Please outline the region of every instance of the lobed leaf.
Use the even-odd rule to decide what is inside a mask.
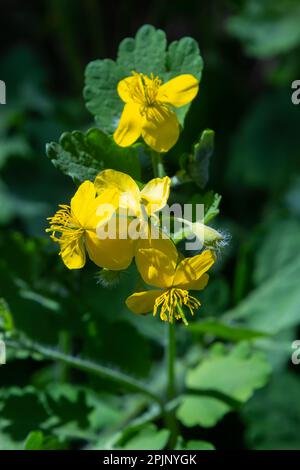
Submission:
[[[69,176],[78,183],[88,179],[93,181],[99,172],[106,168],[110,168],[127,173],[135,179],[140,179],[140,165],[138,156],[141,149],[142,145],[138,144],[130,148],[120,148],[112,139],[99,129],[91,129],[85,133],[78,131],[68,132],[63,134],[58,143],[53,142],[47,145],[47,154],[54,165],[65,174]]]
[[[269,376],[270,371],[270,367],[263,354],[251,351],[247,343],[241,343],[228,352],[222,344],[215,344],[211,349],[208,357],[203,360],[197,367],[188,371],[186,379],[186,385],[194,394],[185,394],[177,411],[177,418],[186,426],[191,426],[200,425],[204,427],[209,427],[213,426],[227,413],[231,410],[234,405],[230,403],[230,399],[240,402],[244,402],[250,398],[256,389],[262,387],[266,382]],[[213,393],[220,394],[220,398],[217,396],[209,396]],[[226,402],[222,398],[223,395],[229,398]],[[201,392],[201,396],[197,395],[197,391]]]

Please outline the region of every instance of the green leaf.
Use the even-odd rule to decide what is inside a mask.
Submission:
[[[227,413],[231,410],[231,406],[216,398],[202,396],[202,397],[191,395],[184,395],[176,414],[178,419],[187,427],[192,427],[198,425],[205,427],[212,427]]]
[[[44,203],[26,199],[15,195],[4,182],[0,178],[0,198],[1,202],[0,213],[0,224],[4,225],[10,222],[16,217],[26,220],[26,218],[30,218],[34,216],[40,216],[44,215],[46,207],[47,207]]]
[[[214,147],[214,131],[208,129],[203,131],[200,138],[199,142],[194,146],[193,153],[189,160],[188,167],[188,171],[192,178],[198,186],[202,189],[206,186],[209,176],[209,167],[210,159],[213,153]]]
[[[7,160],[11,157],[16,157],[25,158],[29,156],[31,150],[29,145],[27,141],[23,137],[19,136],[15,136],[5,139],[1,139],[0,146],[0,170],[4,166]]]
[[[212,444],[206,441],[195,440],[191,440],[187,442],[186,446],[186,450],[214,450],[215,448]]]
[[[125,439],[121,437],[115,448],[125,450],[160,450],[164,449],[167,443],[169,435],[169,431],[166,429],[162,429],[158,430],[154,424],[149,424],[140,429],[139,431],[129,438],[128,438],[127,434]]]
[[[177,441],[176,447],[175,450],[213,450],[216,448],[210,442],[197,440],[191,440],[187,442],[184,442],[183,438],[180,436]]]
[[[32,431],[28,436],[25,442],[24,447],[25,450],[59,450],[63,448],[65,447],[59,442],[55,436],[46,436],[43,432],[39,431]]]
[[[210,159],[213,153],[214,147],[214,131],[208,129],[203,131],[198,142],[194,145],[192,153],[184,156],[181,162],[182,170],[178,173],[179,179],[188,180],[193,180],[199,188],[204,189],[208,181],[209,177],[209,169]]]
[[[231,185],[233,191],[238,188],[236,192],[238,198],[244,186],[254,189],[271,190],[276,191],[290,183],[291,174],[296,173],[299,169],[300,149],[298,143],[299,117],[299,110],[297,106],[293,106],[287,96],[286,90],[280,90],[272,93],[265,94],[255,102],[252,108],[246,114],[235,134],[230,150],[230,158],[226,173],[227,185]]]
[[[300,424],[300,412],[299,391],[300,383],[299,374],[287,371],[279,373],[275,374],[267,387],[259,391],[245,406],[242,411],[242,418],[246,425],[245,432],[247,447],[251,449],[264,450],[300,450],[300,444],[299,428]]]
[[[0,197],[1,201],[0,216],[0,224],[3,225],[8,223],[12,220],[15,215],[15,202],[13,197],[8,188],[4,182],[0,180]]]
[[[62,384],[58,385],[54,384],[48,387],[46,397],[50,413],[49,413],[51,417],[48,425],[55,426],[55,427],[65,425],[71,422],[76,424],[76,429],[88,429],[89,425],[88,416],[92,409],[92,407],[87,404],[86,395],[85,391],[75,387],[71,387],[67,384]]]
[[[198,43],[192,37],[185,37],[177,41],[172,42],[169,47],[166,54],[166,72],[163,76],[165,82],[178,75],[187,73],[195,76],[200,82],[203,68],[203,61],[199,49]],[[185,117],[191,105],[190,103],[182,107],[175,110],[180,123],[183,127]]]
[[[237,325],[231,324],[226,324],[216,320],[212,319],[207,319],[200,322],[190,324],[189,330],[197,334],[209,334],[225,340],[237,342],[241,341],[250,340],[262,337],[267,337],[266,333],[254,330]]]
[[[242,301],[234,308],[226,313],[226,317],[233,320],[242,319],[247,327],[268,333],[273,334],[299,323],[300,299],[299,283],[300,273],[300,257],[296,255],[295,259],[286,266],[274,274],[269,276],[259,287],[255,289]]]
[[[107,59],[103,60],[97,60],[90,63],[88,65],[85,73],[86,85],[84,89],[84,97],[86,101],[87,109],[95,116],[96,122],[100,129],[108,134],[112,134],[116,128],[122,112],[124,104],[119,97],[117,91],[117,86],[119,81],[126,77],[127,73],[117,64],[111,60]]]
[[[16,233],[11,234],[7,233],[5,237],[0,237],[0,249],[2,254],[0,264],[0,296],[5,298],[13,315],[15,328],[31,337],[47,344],[56,343],[58,331],[64,317],[70,329],[67,312],[62,310],[59,301],[67,298],[67,291],[58,283],[55,272],[55,262],[58,267],[59,258],[49,254],[47,243],[43,240],[24,239],[21,235]],[[49,268],[51,263],[52,274],[49,274]]]
[[[247,53],[255,57],[269,57],[288,52],[300,44],[300,37],[299,22],[300,8],[298,0],[265,0],[262,2],[258,0],[247,0],[236,16],[229,18],[227,26],[230,33],[241,40]]]
[[[211,348],[210,353],[196,368],[190,370],[187,375],[186,384],[188,388],[203,391],[211,390],[222,393],[236,400],[243,402],[249,399],[257,388],[262,387],[267,381],[270,371],[270,367],[263,354],[258,352],[252,352],[247,343],[240,343],[227,353],[225,347],[220,344],[216,344]]]
[[[40,450],[42,449],[42,445],[44,440],[44,436],[42,432],[40,431],[32,431],[28,436],[25,442],[25,450]]]
[[[214,218],[219,214],[219,207],[222,197],[222,196],[212,191],[207,191],[204,195],[197,193],[192,196],[189,201],[192,205],[203,204],[204,206],[204,218],[203,222],[206,224]]]
[[[138,30],[135,38],[126,38],[120,44],[116,62],[107,59],[93,61],[86,67],[84,96],[87,108],[95,117],[97,123],[104,132],[112,134],[117,127],[124,105],[117,93],[117,85],[120,80],[131,75],[132,70],[149,75],[153,72],[166,82],[177,75],[185,73],[194,75],[200,81],[203,64],[199,51],[198,44],[191,38],[184,38],[171,44],[166,51],[166,38],[164,32],[149,25],[145,25]],[[183,124],[184,118],[191,104],[189,104],[176,111],[181,124]]]
[[[0,431],[10,436],[11,439],[18,442],[24,441],[30,432],[34,429],[39,429],[40,425],[48,416],[46,409],[43,402],[41,393],[34,390],[33,387],[20,388],[14,387],[7,389],[2,389],[0,395],[1,420],[0,427]]]
[[[255,256],[254,282],[257,286],[268,280],[274,273],[278,273],[284,268],[294,261],[295,257],[295,253],[300,253],[300,221],[292,218],[283,220],[281,218],[267,228],[268,230],[263,240],[260,240],[260,244]]]
[[[298,174],[294,179],[294,180],[290,186],[285,197],[285,203],[289,210],[290,210],[291,214],[298,216],[300,215],[300,177]]]
[[[165,59],[167,42],[166,41],[166,37],[164,32],[149,25],[143,25],[138,31],[135,38],[125,38],[120,44],[117,57],[117,62],[124,70],[128,72],[132,70],[149,75],[152,73],[158,75],[165,70]]]
[[[91,129],[85,134],[80,131],[64,133],[61,137],[59,143],[51,143],[47,145],[47,155],[51,160],[54,166],[77,182],[81,182],[88,179],[93,181],[99,172],[106,168],[110,168],[127,173],[135,179],[140,179],[141,175],[140,173],[139,152],[143,146],[138,144],[130,148],[123,148],[119,146],[108,136],[98,129]]]
[[[107,394],[99,395],[87,388],[65,383],[61,384],[57,383],[48,385],[45,391],[45,398],[49,415],[48,420],[43,424],[43,428],[51,431],[62,441],[69,441],[73,439],[81,439],[92,442],[104,428],[109,428],[116,425],[123,416],[123,411],[121,407],[113,397]]]
[[[264,351],[273,371],[283,370],[286,366],[290,360],[292,351],[291,346],[294,340],[298,337],[297,332],[297,327],[296,326],[283,330],[276,334],[264,339],[259,339],[256,344],[260,349]]]
[[[22,450],[24,449],[23,442],[20,442],[16,441],[10,436],[6,434],[0,430],[0,451],[7,450],[11,450],[15,451],[18,450]]]
[[[205,200],[205,204],[207,208],[205,211],[204,222],[206,224],[218,215],[220,211],[219,208],[220,203],[222,198],[222,196],[216,193],[214,195],[211,191],[211,193],[207,193],[208,198],[206,202]]]
[[[186,426],[191,427],[197,425],[204,427],[213,427],[227,413],[233,409],[234,403],[230,403],[231,399],[239,402],[243,402],[249,399],[257,388],[262,387],[267,381],[270,371],[270,367],[266,360],[264,355],[256,352],[252,353],[247,343],[241,343],[228,352],[222,344],[216,344],[211,348],[208,356],[196,367],[188,371],[186,379],[186,384],[188,388],[194,394],[185,394],[177,411],[177,418]]]
[[[2,298],[0,298],[0,330],[4,330],[6,332],[10,332],[14,329],[14,325],[13,318],[8,305],[6,301]]]

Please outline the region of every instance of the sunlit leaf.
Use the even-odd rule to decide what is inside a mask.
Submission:
[[[187,375],[186,383],[189,388],[202,391],[209,390],[217,391],[225,394],[239,401],[245,401],[251,397],[255,389],[262,387],[267,381],[270,371],[270,367],[263,354],[256,352],[252,352],[247,343],[240,343],[227,353],[224,347],[219,344],[215,345],[208,356],[195,368],[189,371]]]
[[[231,410],[231,406],[218,399],[211,397],[202,397],[191,395],[184,395],[180,407],[178,408],[177,415],[178,419],[187,427],[192,427],[198,425],[205,427],[212,427],[227,413]]]
[[[162,450],[166,446],[168,439],[169,435],[169,431],[166,429],[162,429],[158,430],[156,426],[152,424],[148,424],[150,425],[146,425],[136,433],[130,437],[126,436],[125,440],[122,436],[116,446],[116,448],[124,450]]]

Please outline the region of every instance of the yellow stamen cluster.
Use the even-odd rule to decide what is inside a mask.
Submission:
[[[140,109],[139,109],[141,116],[146,116],[147,119],[151,119],[159,123],[164,121],[164,112],[168,107],[166,104],[162,103],[157,99],[157,95],[158,91],[162,84],[162,81],[152,73],[149,77],[141,73],[133,72],[132,73],[135,79],[131,81],[133,82],[127,83],[128,88],[132,101],[140,105]]]
[[[183,289],[177,288],[170,288],[157,298],[154,305],[153,313],[154,317],[157,313],[158,309],[160,309],[160,318],[164,321],[168,321],[173,324],[174,317],[176,320],[181,319],[187,325],[188,323],[185,317],[182,307],[185,306],[188,308],[193,317],[194,310],[199,308],[201,304],[196,298],[190,295],[188,291]]]
[[[60,242],[63,235],[65,244],[70,243],[78,239],[84,232],[84,230],[72,216],[70,206],[66,205],[59,205],[60,208],[53,217],[50,217],[46,220],[49,220],[50,226],[46,231],[48,232],[52,232],[51,237],[55,242]],[[61,234],[58,238],[56,234],[58,232]]]
[[[157,93],[162,83],[160,79],[152,74],[151,73],[150,78],[143,74],[142,73],[132,72],[135,79],[128,85],[130,95],[133,101],[145,107],[149,107],[153,106],[156,102]]]

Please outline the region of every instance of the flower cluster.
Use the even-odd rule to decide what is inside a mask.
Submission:
[[[133,294],[125,300],[128,307],[133,313],[142,314],[152,312],[164,321],[180,320],[187,325],[186,312],[192,313],[201,306],[199,300],[188,292],[204,289],[208,281],[208,271],[215,261],[215,254],[211,249],[205,249],[199,254],[186,258],[178,251],[170,235],[163,232],[158,214],[166,205],[170,194],[171,180],[168,176],[153,179],[143,186],[127,174],[107,168],[98,174],[94,181],[84,181],[78,188],[69,205],[62,205],[53,217],[49,217],[49,231],[53,241],[59,243],[61,259],[69,269],[80,269],[85,265],[87,255],[97,266],[109,270],[117,271],[126,269],[134,258],[138,270],[148,289]],[[141,136],[148,145],[156,152],[167,152],[176,142],[181,130],[173,107],[180,107],[192,101],[198,92],[198,81],[193,75],[184,74],[164,83],[157,77],[134,72],[132,76],[120,81],[116,91],[125,104],[118,126],[114,134],[114,141],[121,146],[130,146]],[[128,229],[129,224],[134,225],[142,236],[138,237],[130,236]],[[109,229],[112,220],[118,222],[116,231],[112,234]]]

